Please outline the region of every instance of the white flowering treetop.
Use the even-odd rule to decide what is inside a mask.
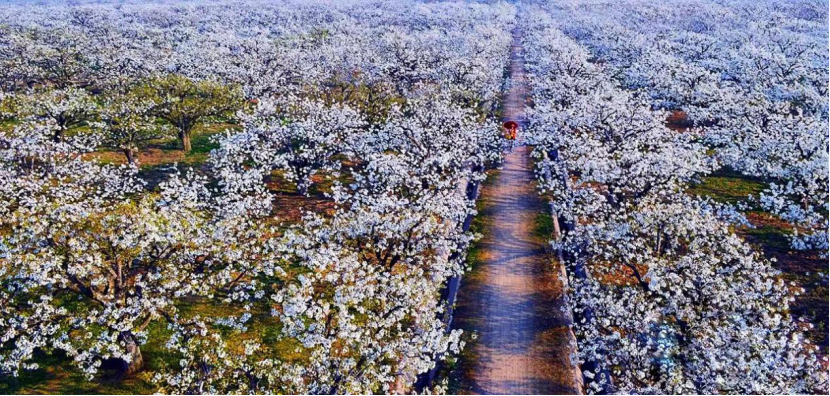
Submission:
[[[788,306],[798,289],[783,283],[771,264],[735,235],[731,226],[746,221],[734,209],[687,195],[688,185],[722,165],[770,181],[759,200],[764,208],[794,225],[793,247],[827,250],[827,152],[826,10],[811,3],[720,1],[619,4],[567,1],[542,6],[461,2],[346,1],[333,3],[293,0],[284,2],[238,1],[32,6],[9,5],[0,9],[0,232],[0,376],[14,376],[36,367],[36,354],[62,351],[91,379],[103,365],[117,364],[124,374],[143,370],[142,347],[163,327],[161,346],[179,361],[152,374],[159,391],[170,393],[404,393],[439,360],[463,347],[459,332],[447,328],[441,294],[449,278],[465,272],[463,256],[472,238],[461,226],[475,208],[463,189],[484,179],[484,166],[500,161],[502,141],[495,118],[514,28],[520,20],[533,103],[526,138],[535,148],[540,183],[566,230],[554,242],[571,268],[569,294],[588,391],[635,393],[826,393],[827,374]],[[219,118],[240,122],[241,130],[220,135],[207,163],[195,172],[173,175],[150,191],[133,160],[144,145],[174,127],[185,151],[197,126]],[[268,185],[278,175],[297,185],[299,201],[313,194],[333,208],[289,223]],[[123,150],[129,163],[118,167],[91,160],[100,146]],[[679,133],[664,126],[668,111],[684,110],[695,127]]]
[[[827,10],[816,3],[805,3],[728,1],[724,2],[690,2],[681,6],[652,2],[609,9],[591,6],[576,10],[568,5],[554,11],[556,24],[571,37],[590,48],[593,56],[611,66],[609,72],[625,88],[632,89],[658,107],[685,111],[690,119],[699,125],[721,164],[748,175],[769,181],[769,187],[755,198],[767,210],[793,225],[792,248],[815,249],[826,253],[828,237],[828,134],[819,132],[827,128],[828,109],[827,52]]]
[[[350,393],[409,392],[418,375],[431,369],[437,359],[461,349],[460,332],[446,329],[441,294],[448,278],[463,273],[463,254],[472,238],[459,227],[474,207],[464,192],[466,182],[483,180],[483,165],[500,160],[501,141],[492,114],[497,107],[516,9],[508,4],[433,3],[412,8],[395,1],[320,3],[227,2],[77,6],[9,7],[0,11],[0,54],[4,117],[29,120],[1,137],[0,276],[3,308],[0,320],[0,371],[9,376],[34,367],[34,352],[62,350],[92,379],[103,364],[117,363],[125,374],[142,370],[142,347],[161,325],[171,337],[159,341],[180,362],[153,374],[160,391],[176,393]],[[164,134],[163,123],[175,129],[186,151],[195,126],[219,116],[239,119],[243,130],[222,135],[200,175],[174,175],[149,192],[133,161],[143,144]],[[323,188],[334,212],[304,215],[298,224],[286,224],[267,184],[277,173],[296,184],[302,196],[322,177],[333,180],[333,188]],[[124,151],[129,164],[117,167],[92,161],[90,154],[102,145]],[[187,309],[194,301],[223,308],[206,314]],[[25,110],[5,111],[25,101]]]
[[[591,62],[592,55],[560,31],[557,25],[572,26],[554,8],[553,18],[540,8],[525,9],[524,16],[533,15],[525,29],[526,58],[532,84],[534,107],[530,120],[539,163],[540,185],[553,194],[552,209],[566,223],[565,233],[552,244],[562,251],[570,266],[570,285],[580,357],[589,392],[652,393],[757,393],[816,392],[827,388],[826,363],[816,356],[817,349],[801,336],[804,324],[794,321],[788,305],[799,290],[782,282],[770,263],[730,231],[730,224],[746,221],[732,209],[686,195],[686,185],[715,168],[696,130],[679,133],[665,127],[666,112],[651,109],[652,98],[642,95],[642,85],[632,83],[631,74],[620,80],[615,62],[625,65],[636,64],[643,43],[608,38],[607,47],[596,46],[599,55],[614,45],[613,65]],[[573,36],[596,36],[597,30],[580,31],[574,26]]]
[[[51,140],[52,129],[48,125],[28,124],[16,129],[3,143],[3,214],[0,264],[4,281],[3,298],[3,369],[16,373],[31,356],[35,348],[64,350],[90,377],[105,359],[121,359],[128,373],[141,368],[140,344],[146,341],[146,327],[156,319],[178,324],[176,303],[182,299],[203,296],[209,297],[222,290],[232,289],[247,269],[257,247],[255,236],[263,225],[255,225],[251,219],[225,215],[224,202],[211,198],[203,180],[174,178],[162,184],[158,193],[137,195],[142,187],[133,167],[101,165],[81,158],[81,154],[90,150],[89,142],[70,140],[58,143]]]
[[[16,105],[16,114],[38,121],[48,120],[56,126],[53,139],[59,142],[63,140],[68,130],[79,127],[92,120],[98,109],[98,105],[92,96],[86,90],[77,88],[47,90],[43,92],[19,94],[13,100]]]
[[[103,140],[103,144],[120,150],[124,153],[129,164],[134,164],[137,160],[137,156],[140,151],[149,141],[166,137],[168,133],[163,126],[156,125],[155,119],[152,115],[153,103],[133,93],[119,93],[107,97],[101,106],[98,115],[99,121],[92,124],[100,130]]]

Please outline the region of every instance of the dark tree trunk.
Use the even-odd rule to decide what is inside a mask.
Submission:
[[[123,149],[123,151],[129,164],[131,165],[134,164],[135,158],[135,151],[131,149]]]
[[[56,130],[53,138],[54,142],[59,143],[63,142],[64,140],[64,130],[62,127]]]
[[[121,360],[120,370],[123,374],[128,376],[138,372],[142,369],[144,364],[141,352],[135,336],[130,332],[122,332],[119,336],[119,340],[124,343],[126,352],[131,353],[132,356],[130,361]]]

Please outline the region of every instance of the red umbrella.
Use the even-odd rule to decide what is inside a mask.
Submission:
[[[508,121],[503,124],[503,126],[505,130],[505,137],[510,140],[514,140],[516,138],[517,132],[519,125],[514,121]]]

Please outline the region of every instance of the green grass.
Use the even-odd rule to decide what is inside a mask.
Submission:
[[[125,379],[118,378],[114,372],[103,370],[91,381],[87,380],[83,375],[62,352],[46,353],[38,350],[32,362],[39,364],[39,369],[21,371],[19,377],[6,377],[0,378],[0,394],[150,394],[154,392],[155,388],[151,381],[150,373],[146,371]],[[153,345],[149,342],[142,347],[142,354],[148,367],[159,359]]]
[[[489,210],[489,204],[484,200],[479,198],[476,202],[476,208],[477,214],[473,217],[469,231],[474,234],[484,234],[492,222],[492,218],[488,216]],[[479,241],[473,241],[468,249],[466,259],[468,267],[468,271],[474,271],[481,260],[481,255],[482,249]],[[490,171],[487,178],[479,188],[479,195],[485,187],[495,184],[500,173]]]
[[[548,210],[543,210],[538,212],[534,221],[534,235],[537,239],[539,241],[546,244],[552,239],[555,228],[554,224],[554,220],[551,214]]]
[[[742,229],[741,232],[754,243],[760,244],[766,247],[780,251],[788,251],[791,247],[789,237],[792,233],[792,230],[773,225],[765,224],[756,224],[755,227]],[[746,214],[770,215],[768,213],[759,211],[750,211]]]
[[[164,346],[172,333],[163,321],[155,321],[148,326],[148,341],[140,347],[145,365],[143,371],[126,378],[119,378],[114,371],[102,369],[93,380],[87,380],[62,351],[49,352],[37,351],[33,361],[39,365],[38,370],[22,371],[18,377],[0,377],[0,394],[151,394],[156,391],[157,384],[152,381],[153,374],[166,369],[178,367],[180,355]],[[308,357],[300,344],[295,338],[281,338],[281,327],[265,308],[252,311],[253,316],[248,323],[248,331],[242,333],[229,329],[220,329],[230,341],[254,338],[261,340],[276,356],[289,360],[299,360]],[[240,314],[240,307],[203,300],[195,300],[179,304],[179,313],[184,316],[210,316],[221,317]]]
[[[816,252],[801,252],[792,250],[789,237],[793,234],[792,226],[771,213],[766,212],[749,196],[756,197],[768,186],[763,180],[743,175],[728,169],[723,169],[706,177],[688,189],[689,193],[710,198],[721,203],[745,205],[745,214],[754,227],[740,227],[736,231],[767,257],[775,259],[774,266],[782,271],[781,277],[788,283],[792,282],[805,289],[804,294],[796,296],[796,301],[790,307],[792,314],[809,320],[814,328],[806,332],[813,343],[819,345],[823,354],[827,354],[828,342],[828,314],[827,261],[819,258]]]
[[[32,361],[40,367],[35,370],[21,370],[19,377],[4,377],[0,379],[0,394],[151,394],[157,389],[152,380],[152,373],[171,367],[178,367],[179,356],[165,347],[167,341],[171,333],[163,322],[153,322],[148,327],[148,341],[140,347],[145,365],[144,370],[130,377],[121,378],[112,370],[101,369],[98,375],[90,381],[82,373],[62,351],[46,352],[37,350]]]
[[[199,165],[204,163],[208,158],[211,151],[219,147],[219,144],[214,141],[213,137],[228,130],[240,130],[239,125],[220,123],[216,124],[200,125],[195,128],[191,138],[191,151],[185,154],[185,158],[183,162],[193,165]],[[158,147],[163,150],[177,151],[181,150],[181,145],[177,138],[170,138],[159,142]]]
[[[0,132],[4,133],[9,132],[13,130],[15,126],[19,125],[19,122],[15,120],[0,120]]]
[[[762,210],[754,199],[768,186],[763,180],[744,175],[726,168],[713,173],[690,187],[687,191],[691,194],[710,198],[718,202],[734,205],[743,204],[746,209],[745,214],[754,219],[770,219],[762,223],[756,224],[754,228],[741,229],[740,232],[748,237],[754,242],[774,249],[785,250],[789,249],[789,243],[788,236],[793,232],[785,224],[778,221],[776,216]]]
[[[736,204],[740,202],[747,202],[750,196],[756,196],[766,188],[766,184],[762,181],[758,179],[749,177],[730,170],[724,170],[712,174],[704,178],[689,189],[689,192],[697,195],[709,197],[718,202],[732,204]]]

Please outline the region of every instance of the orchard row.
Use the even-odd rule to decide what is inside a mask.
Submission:
[[[513,6],[446,3],[407,5],[395,1],[328,4],[309,2],[228,2],[4,8],[0,33],[4,114],[12,128],[0,137],[0,371],[11,377],[36,368],[43,353],[64,355],[92,381],[112,366],[157,385],[156,391],[175,393],[403,393],[442,356],[460,350],[459,331],[449,331],[443,321],[441,291],[448,278],[464,272],[464,254],[471,237],[460,225],[474,208],[462,190],[466,183],[483,179],[482,168],[501,156],[500,126],[494,120],[515,17]],[[216,119],[241,125],[241,131],[222,134],[205,165],[172,174],[153,189],[138,174],[137,155],[151,142],[170,134],[188,151],[195,128]],[[270,186],[278,176],[295,184],[298,200],[315,188],[332,209],[288,222]],[[121,149],[130,162],[119,166],[89,159],[100,149]]]
[[[588,392],[692,394],[711,393],[820,393],[827,390],[826,358],[802,334],[811,325],[795,319],[789,307],[800,288],[784,283],[770,262],[735,234],[732,227],[747,221],[731,207],[688,194],[689,185],[724,165],[772,181],[759,198],[762,207],[797,225],[792,242],[794,248],[827,250],[827,58],[826,11],[808,8],[780,9],[784,4],[760,5],[738,2],[703,2],[615,4],[596,2],[559,2],[521,12],[535,109],[530,117],[540,185],[554,196],[550,205],[565,227],[553,243],[569,266],[570,293],[579,353]],[[665,125],[670,110],[687,112],[692,129],[674,130]]]

